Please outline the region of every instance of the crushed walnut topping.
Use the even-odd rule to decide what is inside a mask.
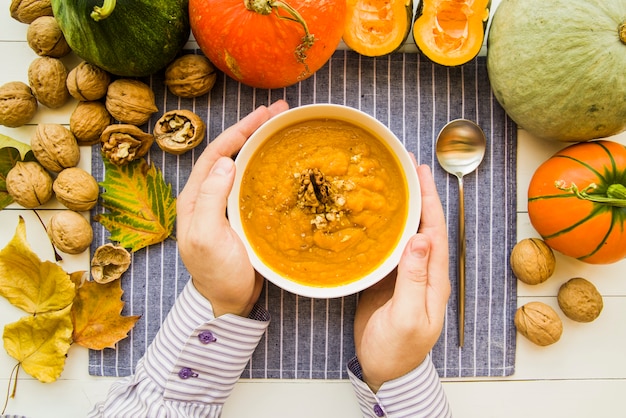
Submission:
[[[296,173],[294,176],[299,182],[297,202],[298,207],[314,216],[311,221],[312,225],[319,229],[324,229],[328,227],[328,223],[339,220],[345,213],[344,207],[346,200],[342,192],[346,190],[350,190],[354,188],[353,183],[342,180],[331,181],[317,168],[307,169],[300,173]]]

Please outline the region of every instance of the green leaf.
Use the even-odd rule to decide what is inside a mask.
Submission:
[[[22,143],[7,136],[0,134],[0,211],[13,202],[13,198],[8,194],[6,186],[6,177],[8,173],[15,165],[19,161],[34,161],[35,159],[29,145]]]
[[[105,180],[99,184],[106,190],[101,195],[103,206],[108,212],[96,216],[95,219],[111,233],[110,239],[129,249],[133,252],[150,245],[164,241],[172,234],[176,216],[176,200],[172,195],[171,185],[167,184],[163,178],[161,171],[156,169],[153,163],[150,167],[144,159],[135,160],[126,165],[118,166],[111,163],[105,157]]]

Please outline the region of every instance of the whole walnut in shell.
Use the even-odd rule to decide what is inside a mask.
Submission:
[[[26,208],[34,208],[42,205],[48,201],[53,195],[52,185],[53,181],[49,173],[45,170],[43,166],[37,162],[31,161],[27,162],[17,162],[14,167],[9,170],[6,177],[6,189],[15,202]]]
[[[536,238],[527,238],[518,242],[513,249],[510,258],[510,262],[512,270],[516,277],[521,281],[527,284],[534,285],[544,282],[554,273],[556,262],[554,254],[552,250],[543,240]]]
[[[83,61],[71,70],[68,74],[66,82],[67,88],[71,96],[80,101],[94,101],[105,97],[109,85],[111,81],[111,77],[109,73],[103,69],[93,64]]]
[[[41,16],[32,22],[27,29],[27,41],[32,50],[39,56],[48,56],[58,58],[62,57],[70,53],[71,49],[66,40],[56,20],[53,16]]]
[[[93,230],[88,220],[83,217],[80,213],[70,210],[63,210],[54,214],[50,219],[46,227],[47,233],[53,245],[61,251],[70,254],[80,254],[88,248],[93,240]]]
[[[112,122],[112,118],[103,103],[99,101],[79,101],[76,106],[70,117],[70,130],[75,137],[79,145],[92,145],[99,142],[102,133]]]
[[[112,163],[119,166],[124,165],[147,154],[154,141],[154,135],[142,131],[139,127],[129,124],[114,124],[107,127],[103,132],[101,136],[102,150],[103,155]]]
[[[165,73],[165,83],[171,93],[183,98],[191,98],[198,97],[207,93],[212,89],[216,81],[217,76],[216,71],[212,63],[205,57],[201,55],[191,54],[186,54],[176,59],[167,66]]]
[[[206,129],[206,125],[198,115],[186,109],[168,111],[157,121],[153,132],[158,146],[165,151],[177,155],[183,154],[199,145],[204,140]]]
[[[29,24],[31,23],[40,16],[52,16],[53,12],[51,2],[50,0],[12,0],[10,7],[10,16],[21,23]]]
[[[63,170],[59,173],[53,183],[53,190],[58,201],[69,209],[76,211],[86,211],[91,209],[97,204],[99,193],[99,186],[96,180],[91,174],[79,167],[71,167]]]
[[[60,124],[48,123],[39,123],[31,140],[31,146],[33,153],[36,158],[44,167],[53,172],[59,172],[63,169],[76,166],[80,159],[80,149],[74,136],[69,129]]]
[[[583,278],[572,278],[561,286],[557,294],[557,298],[559,306],[565,315],[572,320],[579,322],[591,322],[599,316],[603,308],[603,300],[602,296],[594,285],[589,281]]]
[[[37,110],[38,106],[38,102],[32,92],[31,88],[26,84],[20,81],[13,81],[0,86],[0,124],[9,127],[19,127],[24,125],[31,121]]]
[[[520,333],[534,343],[541,346],[551,345],[559,340],[562,334],[563,328],[562,322],[556,311],[546,304],[541,302],[530,302],[517,309],[514,319],[515,326]]]
[[[51,57],[39,57],[32,61],[28,69],[28,77],[29,83],[34,95],[41,104],[53,109],[60,108],[69,100],[70,96],[66,86],[67,71],[64,65],[60,59]]]
[[[110,243],[99,246],[95,251],[91,261],[91,273],[94,280],[98,283],[105,284],[120,278],[123,273],[128,269],[131,263],[131,257],[129,252],[124,248]]]
[[[148,85],[138,80],[130,79],[118,79],[109,84],[106,96],[105,103],[107,109],[112,116],[119,121],[126,124],[141,125],[147,122],[152,114],[158,111],[155,101],[154,93]]]

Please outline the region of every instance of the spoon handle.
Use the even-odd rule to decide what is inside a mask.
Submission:
[[[465,255],[466,251],[465,228],[464,199],[463,180],[462,176],[458,176],[459,200],[458,227],[458,310],[458,319],[459,347],[463,347],[464,343],[465,313]]]

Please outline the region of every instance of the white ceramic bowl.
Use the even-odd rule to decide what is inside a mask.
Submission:
[[[409,239],[418,230],[421,208],[421,199],[420,188],[415,168],[409,154],[399,139],[383,124],[368,114],[347,106],[328,104],[315,104],[293,108],[274,117],[259,128],[247,141],[236,158],[236,176],[233,188],[229,198],[227,211],[232,228],[238,233],[247,249],[253,267],[263,276],[281,288],[299,295],[312,298],[336,298],[356,293],[375,284],[391,272],[398,264],[402,253]],[[294,281],[276,272],[259,257],[246,238],[241,221],[239,201],[241,181],[248,162],[262,143],[277,132],[291,125],[308,120],[326,118],[343,120],[363,128],[383,140],[398,159],[406,179],[408,189],[407,216],[402,234],[390,255],[372,272],[347,284],[330,287],[317,287],[305,285]]]

